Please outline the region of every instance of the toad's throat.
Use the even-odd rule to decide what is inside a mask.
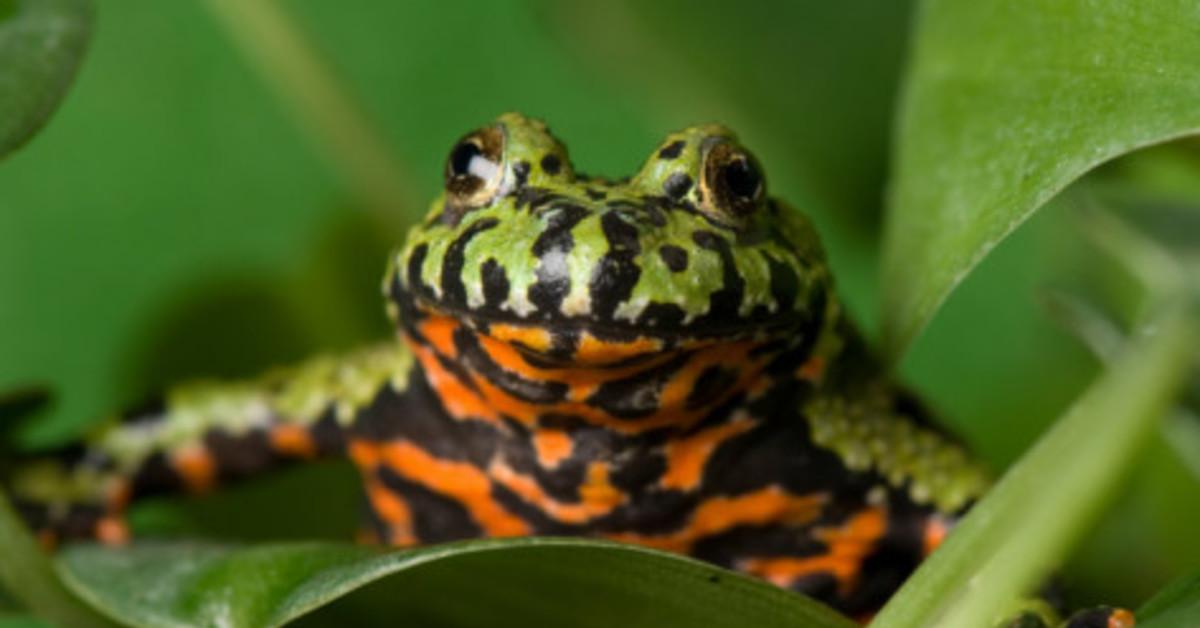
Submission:
[[[666,346],[661,339],[642,337],[623,342],[604,341],[584,332],[575,342],[569,362],[549,363],[530,356],[549,353],[555,338],[541,328],[498,324],[479,330],[445,314],[430,314],[405,329],[404,335],[422,366],[427,381],[451,416],[460,420],[479,420],[502,426],[512,420],[527,427],[587,425],[603,427],[626,434],[666,428],[686,428],[703,420],[735,395],[746,394],[778,352],[776,343],[759,340],[682,342]]]

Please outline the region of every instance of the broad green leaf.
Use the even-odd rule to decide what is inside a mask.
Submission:
[[[632,628],[669,626],[853,628],[853,623],[816,602],[765,583],[686,558],[630,546],[586,540],[525,538],[509,540],[486,540],[383,553],[360,546],[309,543],[234,548],[192,544],[144,544],[121,550],[82,545],[66,550],[59,567],[71,589],[109,615],[140,626],[279,626],[372,583],[386,588],[370,610],[371,623],[452,626],[500,626],[559,625]]]
[[[1142,606],[1137,612],[1138,628],[1191,628],[1195,626],[1200,613],[1200,572],[1179,580],[1167,586]]]
[[[1121,0],[927,0],[918,16],[910,68],[900,105],[883,269],[884,337],[890,355],[898,358],[958,283],[990,249],[1065,186],[1101,162],[1145,145],[1196,132],[1200,127],[1200,10],[1192,0],[1127,1]]]
[[[3,492],[0,492],[0,586],[32,612],[42,618],[60,625],[79,628],[111,626],[109,622],[81,604],[63,587],[46,557],[40,552],[35,542],[14,511]]]
[[[1060,562],[1096,518],[1171,401],[1187,370],[1197,338],[1195,323],[1186,307],[1176,306],[1159,318],[1119,356],[1111,367],[965,517],[939,550],[918,569],[872,623],[873,628],[982,627],[995,625],[1016,598],[1031,591]]]
[[[69,87],[83,56],[91,29],[93,8],[90,0],[0,0],[0,158],[22,145],[38,131],[57,107]]]

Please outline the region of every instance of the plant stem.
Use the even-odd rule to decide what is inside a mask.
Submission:
[[[339,80],[330,66],[284,8],[275,0],[207,0],[207,4],[249,60],[295,115],[300,126],[314,141],[341,178],[370,209],[383,215],[400,216],[405,208],[412,206],[404,168],[382,139],[382,134],[372,125],[363,109]]]
[[[1187,306],[1174,304],[1151,322],[1147,333],[1134,339],[1101,377],[1009,471],[987,496],[975,506],[939,549],[915,573],[872,622],[872,628],[957,628],[994,626],[1014,600],[1030,591],[1051,571],[1098,516],[1116,486],[1127,473],[1143,443],[1153,433],[1188,370],[1197,335],[1195,319]]]

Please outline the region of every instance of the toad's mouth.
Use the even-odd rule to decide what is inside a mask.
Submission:
[[[668,308],[647,307],[638,318],[608,318],[596,316],[566,316],[556,311],[535,310],[525,315],[496,307],[467,308],[460,304],[448,303],[431,294],[410,298],[402,294],[397,301],[410,303],[408,307],[401,306],[402,324],[428,319],[448,319],[487,337],[514,345],[526,355],[544,360],[549,364],[585,361],[607,362],[622,362],[652,354],[729,342],[752,341],[758,343],[800,337],[815,337],[825,322],[826,311],[824,295],[820,295],[811,302],[811,309],[782,312],[758,312],[746,317],[701,315],[688,320]]]

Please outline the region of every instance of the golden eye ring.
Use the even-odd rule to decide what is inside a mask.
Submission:
[[[505,173],[504,154],[504,134],[500,126],[491,126],[469,133],[458,141],[451,150],[445,164],[445,187],[450,205],[455,209],[462,210],[479,207],[492,201],[500,190]]]
[[[706,152],[700,186],[704,208],[715,217],[727,217],[739,221],[748,217],[760,207],[766,195],[766,184],[760,168],[751,154],[728,142],[713,144]]]

